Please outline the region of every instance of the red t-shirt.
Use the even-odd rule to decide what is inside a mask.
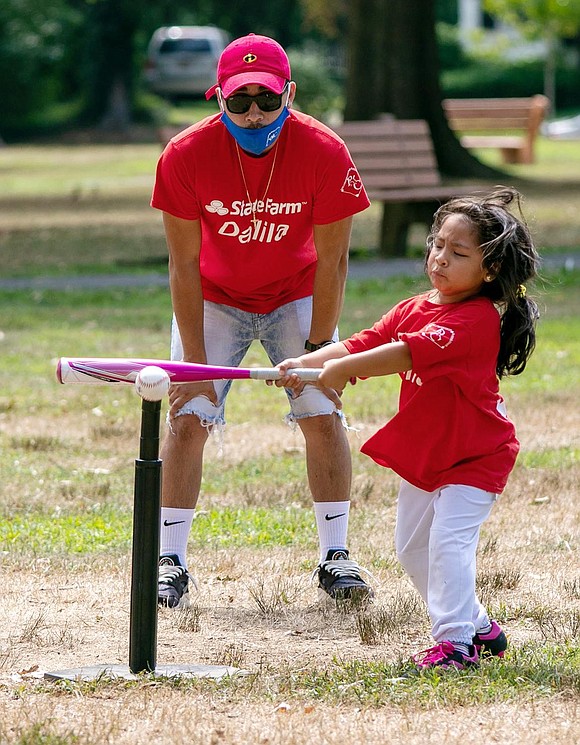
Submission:
[[[312,294],[317,257],[313,239],[313,225],[323,225],[343,219],[367,208],[370,202],[343,140],[317,120],[292,110],[284,125],[276,147],[257,159],[239,149],[239,162],[235,141],[216,114],[189,128],[170,141],[159,160],[151,205],[182,219],[201,220],[202,236],[200,267],[204,297],[211,301],[258,313],[267,313],[286,303]],[[252,222],[254,202],[257,221]]]
[[[507,417],[495,369],[500,343],[500,316],[489,299],[478,297],[459,303],[440,305],[430,302],[427,293],[399,303],[371,328],[356,334],[344,342],[351,354],[396,341],[404,341],[409,345],[413,365],[411,370],[402,374],[398,413],[362,446],[361,450],[381,465],[389,467],[410,483],[425,491],[432,491],[447,484],[464,484],[500,494],[515,463],[519,447],[513,424]]]

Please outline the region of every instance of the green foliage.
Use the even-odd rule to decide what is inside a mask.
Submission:
[[[293,78],[297,85],[296,105],[301,111],[320,119],[324,119],[330,112],[343,109],[343,104],[341,93],[341,87],[326,64],[320,51],[307,51],[289,50],[288,56],[290,60]]]
[[[437,23],[436,30],[439,56],[440,70],[457,69],[463,67],[466,63],[466,56],[460,41],[457,26],[446,23]]]
[[[0,132],[5,133],[28,121],[40,109],[44,109],[58,100],[65,86],[67,55],[67,42],[72,29],[76,27],[79,17],[74,8],[63,0],[47,3],[42,0],[4,0],[0,5],[0,99],[2,103],[0,110]]]
[[[518,96],[529,96],[543,91],[544,83],[543,63],[539,60],[511,62],[486,60],[485,65],[479,60],[472,59],[462,67],[444,70],[441,77],[441,86],[445,97],[454,98],[488,98]],[[561,67],[557,70],[557,99],[559,107],[564,108],[574,107],[580,105],[580,70]]]
[[[516,28],[525,36],[532,39],[545,38],[552,36],[561,38],[572,37],[580,30],[580,3],[573,0],[484,0],[484,6],[486,10],[501,19],[506,23]]]
[[[556,88],[555,72],[562,40],[574,37],[580,29],[580,3],[574,0],[486,0],[484,7],[507,24],[519,31],[523,38],[542,41],[544,46],[542,57],[544,62],[544,86],[543,91],[555,105],[556,101],[561,105]]]
[[[438,22],[442,22],[446,24],[455,25],[458,21],[458,4],[457,0],[436,0],[435,5],[436,18]]]

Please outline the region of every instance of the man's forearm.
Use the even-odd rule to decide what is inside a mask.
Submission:
[[[313,293],[313,305],[311,325],[309,340],[314,343],[331,339],[337,326],[343,306],[348,263],[347,258],[343,258],[334,266],[319,265],[315,279]]]
[[[170,270],[170,285],[173,309],[179,330],[183,349],[183,360],[188,361],[205,363],[206,359],[204,339],[203,302],[199,272],[194,270],[184,271]]]
[[[314,239],[318,258],[313,293],[313,307],[311,327],[309,338],[311,342],[316,343],[331,339],[339,320],[343,305],[345,287],[348,269],[348,256],[352,216],[333,223],[314,226]]]

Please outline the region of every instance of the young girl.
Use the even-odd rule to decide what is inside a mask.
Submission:
[[[508,642],[503,631],[488,615],[475,593],[476,553],[480,530],[514,466],[519,445],[499,391],[499,378],[522,373],[534,348],[537,305],[527,297],[524,283],[535,276],[539,259],[521,212],[520,196],[515,189],[499,187],[483,198],[455,198],[437,210],[427,242],[425,268],[433,289],[399,303],[370,328],[310,354],[280,363],[281,373],[292,367],[323,367],[319,383],[341,394],[348,380],[397,373],[401,375],[399,410],[391,420],[362,446],[362,452],[401,475],[395,539],[398,558],[427,605],[436,645],[413,658],[419,668],[463,668],[477,664],[482,652],[503,657]],[[300,379],[295,373],[279,381],[283,386],[300,389]],[[507,207],[515,201],[521,220],[510,213]]]

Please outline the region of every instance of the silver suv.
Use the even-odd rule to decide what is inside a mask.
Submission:
[[[203,95],[216,81],[216,72],[218,60],[223,50],[232,38],[224,30],[211,26],[173,26],[156,29],[149,44],[146,64],[144,74],[145,81],[150,90],[166,98],[173,99]]]

